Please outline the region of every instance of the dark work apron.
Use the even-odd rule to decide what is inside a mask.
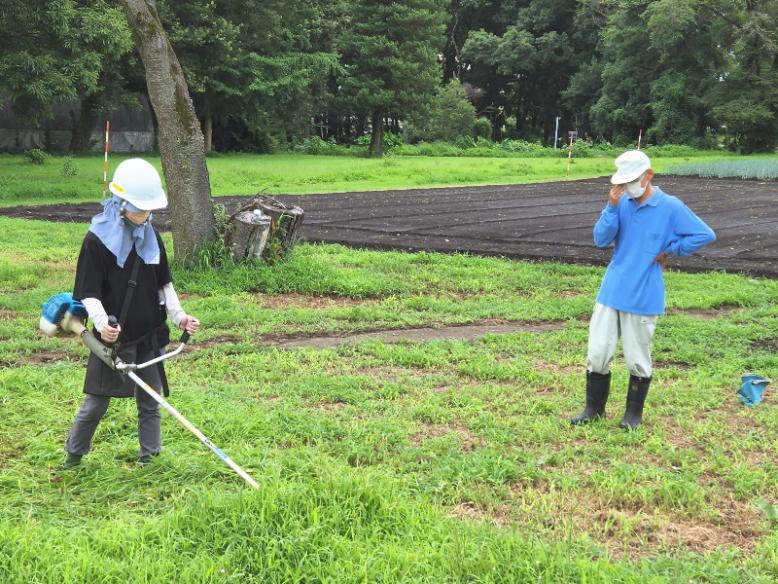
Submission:
[[[84,382],[83,393],[111,397],[134,397],[136,384],[127,376],[113,370],[95,355],[90,353],[87,365],[87,370]],[[136,363],[137,355],[150,351],[156,356],[162,355],[169,340],[169,330],[167,324],[163,324],[140,339],[132,342],[122,343],[118,346],[116,353],[119,358],[126,363]],[[163,363],[161,362],[151,367],[158,368],[163,396],[169,396],[169,389]]]

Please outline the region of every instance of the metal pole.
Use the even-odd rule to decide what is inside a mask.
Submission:
[[[152,388],[147,384],[137,375],[131,371],[127,371],[127,375],[140,387],[164,408],[167,412],[175,418],[191,432],[217,456],[231,468],[246,482],[254,489],[259,489],[259,486],[254,479],[232,460],[229,456],[216,446],[203,434],[171,405]]]
[[[637,150],[640,150],[641,146],[642,134],[642,127],[639,131],[638,141],[637,146]]]
[[[572,156],[573,146],[573,138],[571,134],[569,142],[568,159],[567,167],[566,176],[570,175]]]
[[[558,137],[559,122],[560,118],[559,116],[556,116],[555,120],[555,124],[554,145],[554,149],[557,149]]]
[[[109,142],[110,122],[106,120],[105,130],[104,153],[103,175],[102,192],[104,198],[107,192],[108,159],[109,149]]]

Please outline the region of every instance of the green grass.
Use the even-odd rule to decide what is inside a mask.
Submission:
[[[581,409],[587,321],[603,270],[584,266],[520,263],[491,258],[349,250],[341,246],[299,245],[287,263],[262,268],[233,267],[221,273],[176,271],[175,278],[187,309],[201,318],[204,327],[184,356],[168,366],[174,405],[259,480],[261,491],[252,492],[178,423],[163,414],[164,454],[149,467],[136,466],[135,412],[132,400],[115,400],[99,428],[93,451],[76,471],[59,472],[64,438],[80,401],[86,351],[71,339],[42,339],[36,331],[39,306],[50,294],[71,288],[76,257],[86,226],[0,219],[0,582],[47,582],[646,582],[773,583],[778,575],[778,535],[775,523],[759,506],[778,504],[778,410],[772,385],[762,406],[746,410],[734,398],[741,373],[750,369],[778,379],[778,282],[718,273],[666,275],[671,312],[660,320],[655,345],[657,368],[642,430],[631,435],[615,428],[623,404],[627,373],[618,361],[609,420],[586,428],[571,428],[565,418]],[[560,321],[560,331],[486,336],[471,342],[439,341],[391,345],[374,340],[350,347],[288,352],[256,345],[260,339],[495,320]]]
[[[504,158],[389,157],[381,159],[300,155],[234,155],[213,155],[208,162],[213,195],[250,195],[258,192],[294,194],[466,185],[523,183],[594,177],[612,173],[614,168],[612,158],[575,158],[568,178],[566,158]],[[97,201],[101,198],[102,158],[96,155],[77,157],[52,156],[44,165],[32,165],[23,155],[0,155],[0,206],[5,206]],[[699,159],[695,158],[658,158],[653,161],[657,171]],[[111,170],[126,156],[113,155],[111,159]],[[149,160],[161,169],[159,159],[149,155]]]

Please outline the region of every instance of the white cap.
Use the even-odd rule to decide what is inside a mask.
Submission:
[[[143,211],[150,211],[167,207],[167,197],[162,187],[160,175],[155,168],[147,161],[139,158],[133,158],[121,162],[115,170],[112,181],[109,185],[110,192]]]
[[[642,174],[651,168],[650,160],[646,154],[638,150],[631,150],[622,154],[616,158],[615,163],[617,170],[612,176],[610,182],[615,185],[619,185],[632,182],[639,178]]]

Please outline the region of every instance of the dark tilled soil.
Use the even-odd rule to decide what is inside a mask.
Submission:
[[[607,176],[596,179],[536,184],[422,189],[276,197],[284,202],[302,206],[306,213],[302,234],[307,241],[334,243],[363,248],[464,252],[521,259],[546,260],[602,265],[609,261],[611,251],[597,249],[592,242],[592,228],[605,203],[609,186]],[[681,198],[716,231],[718,240],[691,258],[670,258],[669,267],[692,271],[716,269],[776,277],[778,270],[778,182],[770,182],[663,176],[654,181],[664,190]],[[88,204],[3,208],[0,214],[33,219],[85,222],[100,209],[96,204]],[[251,197],[219,197],[218,201],[231,211]],[[164,228],[168,219],[166,213],[157,213],[155,223]]]

